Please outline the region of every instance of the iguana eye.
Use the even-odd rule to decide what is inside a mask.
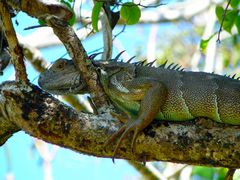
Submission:
[[[56,69],[60,69],[60,70],[64,68],[66,63],[65,61],[59,61],[58,64],[57,62],[53,68]]]
[[[64,67],[63,63],[59,63],[61,64],[58,64],[57,68],[60,69],[62,69]]]

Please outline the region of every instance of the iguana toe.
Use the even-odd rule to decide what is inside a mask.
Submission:
[[[115,148],[114,149],[113,155],[112,157],[113,163],[117,152],[123,140],[129,132],[134,131],[134,133],[131,144],[131,150],[133,154],[135,147],[135,143],[137,136],[140,131],[139,126],[139,124],[137,120],[130,120],[125,124],[116,132],[109,138],[107,140],[104,145],[105,149],[106,147],[106,146],[113,142],[121,133],[121,135],[119,139]]]

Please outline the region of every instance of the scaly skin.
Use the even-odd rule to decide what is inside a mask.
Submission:
[[[209,73],[199,72],[188,72],[176,70],[176,67],[172,68],[167,68],[163,66],[158,68],[112,61],[94,61],[94,65],[101,69],[100,75],[100,81],[106,93],[116,107],[123,111],[127,116],[128,121],[115,133],[107,140],[106,145],[110,143],[120,135],[120,137],[116,146],[113,157],[127,133],[133,131],[132,149],[139,131],[140,132],[151,123],[153,119],[172,121],[184,121],[191,120],[198,117],[206,117],[218,122],[235,125],[240,125],[240,82],[236,79]],[[63,93],[63,89],[69,91],[65,93],[70,93],[71,87],[70,83],[64,85],[64,81],[57,78],[64,76],[65,82],[74,82],[75,89],[79,89],[79,93],[86,91],[86,85],[79,75],[78,79],[80,84],[73,80],[76,74],[73,70],[73,64],[64,59],[56,61],[50,69],[40,75],[39,84],[42,88],[50,92],[57,93]],[[55,84],[59,85],[60,92]],[[119,116],[120,120],[126,118]],[[71,68],[71,71],[66,70]],[[50,77],[54,77],[52,80]],[[54,87],[48,87],[54,85]]]
[[[53,94],[59,95],[76,94],[82,94],[87,92],[87,89],[86,84],[81,78],[79,73],[75,67],[73,63],[73,61],[71,61],[64,59],[59,59],[47,70],[41,74],[38,80],[38,82],[39,86],[43,88],[45,90]]]

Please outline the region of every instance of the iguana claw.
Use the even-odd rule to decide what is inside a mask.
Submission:
[[[136,140],[138,133],[142,130],[139,127],[139,121],[141,120],[130,120],[125,124],[116,132],[109,138],[107,140],[104,144],[104,148],[105,147],[111,143],[121,134],[120,138],[119,139],[115,148],[113,154],[112,159],[114,163],[115,154],[116,156],[117,151],[119,148],[123,140],[129,132],[133,131],[134,132],[133,137],[131,143],[131,151],[133,154],[135,147],[134,148]]]

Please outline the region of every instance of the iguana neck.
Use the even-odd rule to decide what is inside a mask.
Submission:
[[[68,94],[80,94],[87,93],[87,88],[86,83],[83,79],[80,74],[75,67],[73,61],[61,58],[56,61],[51,67],[44,72],[40,74],[38,81],[39,86],[45,90],[53,94],[61,95]],[[116,85],[116,88],[121,88],[120,85],[121,82],[125,82],[131,79],[135,76],[135,65],[131,64],[118,62],[114,61],[93,61],[93,65],[98,68],[106,72],[107,76],[111,79],[111,83]],[[110,78],[110,77],[114,76],[116,78]],[[100,80],[105,77],[103,76]]]

